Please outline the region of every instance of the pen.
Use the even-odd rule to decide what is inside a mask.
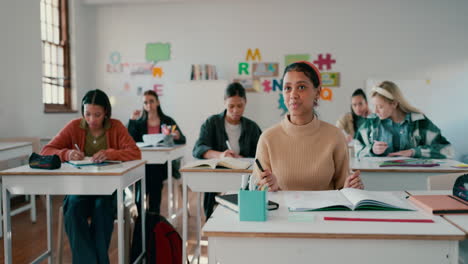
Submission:
[[[170,133],[174,133],[176,129],[176,125],[173,125],[172,128],[172,132]]]
[[[81,151],[78,145],[75,143],[74,145],[77,151],[78,150],[80,153]]]
[[[264,170],[258,159],[255,159],[255,161],[257,165],[261,172],[264,172]]]
[[[226,144],[228,149],[231,150],[232,150],[232,149],[228,140],[226,140]]]

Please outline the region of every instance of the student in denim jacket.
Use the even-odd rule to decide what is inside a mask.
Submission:
[[[258,140],[262,131],[255,122],[243,116],[247,101],[244,87],[238,83],[232,83],[226,89],[224,98],[226,110],[219,114],[213,115],[206,120],[201,127],[199,137],[195,144],[192,152],[194,157],[200,159],[207,159],[227,157],[241,158],[242,157],[255,157]],[[213,210],[215,203],[215,197],[216,193],[205,193],[204,202],[205,217],[209,218]],[[231,148],[228,147],[227,141],[228,141]]]
[[[397,85],[389,81],[384,81],[372,90],[371,95],[375,109],[376,117],[368,119],[364,125],[360,128],[356,138],[357,139],[355,148],[357,157],[374,156],[397,156],[421,158],[436,158],[441,159],[454,157],[454,150],[450,143],[443,137],[439,128],[434,124],[422,113],[406,101]]]

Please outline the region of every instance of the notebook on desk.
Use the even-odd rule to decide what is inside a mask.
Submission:
[[[431,167],[440,166],[440,164],[433,161],[434,160],[426,159],[400,159],[398,160],[388,160],[383,162],[378,166],[381,167]]]
[[[436,214],[464,214],[468,213],[468,202],[461,199],[455,196],[451,195],[412,195],[408,200],[412,202],[419,207],[431,213]]]
[[[223,195],[217,195],[215,198],[216,202],[217,202],[221,205],[236,212],[239,212],[238,199],[238,194],[227,194]],[[275,202],[271,201],[268,201],[268,210],[275,210],[279,208],[279,204]]]

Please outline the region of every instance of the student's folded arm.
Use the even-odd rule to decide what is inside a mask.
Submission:
[[[215,135],[210,135],[210,129],[212,129],[209,124],[207,119],[200,129],[199,137],[194,146],[192,153],[193,157],[200,159],[203,159],[203,154],[208,151],[212,149],[212,139]]]
[[[74,124],[71,122],[59,131],[59,133],[45,146],[44,146],[40,153],[42,155],[58,155],[62,162],[69,161],[68,153],[74,149],[73,145],[79,142],[73,142],[74,138],[72,132]]]

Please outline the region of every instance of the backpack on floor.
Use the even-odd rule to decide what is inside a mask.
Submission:
[[[146,256],[147,263],[152,264],[177,264],[182,263],[182,240],[179,234],[169,222],[161,215],[149,212],[146,212]],[[139,218],[135,226],[133,239],[132,243],[131,260],[132,263],[137,258],[141,251],[141,223]]]

